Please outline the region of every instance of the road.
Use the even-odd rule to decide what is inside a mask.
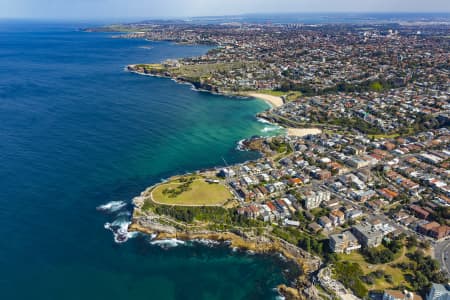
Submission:
[[[450,239],[449,239],[436,243],[434,250],[435,258],[437,260],[438,260],[441,266],[442,270],[448,273],[449,273],[450,267]]]

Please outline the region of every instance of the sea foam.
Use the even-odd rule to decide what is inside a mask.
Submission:
[[[261,118],[258,117],[257,120],[258,122],[266,124],[273,124],[271,122],[265,119]]]
[[[241,139],[243,140],[238,141],[236,148],[236,150],[241,151],[247,151],[249,150],[245,147],[244,143],[245,139]]]
[[[221,244],[221,242],[213,240],[207,239],[194,239],[193,242],[209,247],[213,247],[217,246]]]
[[[272,126],[270,127],[265,127],[261,130],[264,134],[265,133],[278,130],[280,128]]]
[[[127,203],[123,201],[111,201],[111,202],[101,205],[96,208],[99,211],[101,211],[109,213],[113,213],[118,211],[126,207]]]
[[[128,226],[132,223],[127,219],[123,218],[119,218],[111,223],[108,222],[104,224],[104,228],[111,231],[112,232],[114,237],[114,241],[117,243],[123,243],[127,241],[129,239],[134,237],[139,233],[133,232],[129,232],[128,230]]]
[[[151,241],[150,244],[158,246],[164,249],[174,248],[175,247],[186,244],[186,242],[179,240],[174,238],[174,239],[156,240]]]

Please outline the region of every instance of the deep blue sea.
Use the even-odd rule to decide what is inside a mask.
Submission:
[[[230,98],[192,91],[190,86],[178,84],[170,80],[141,76],[123,71],[126,65],[132,63],[158,62],[162,60],[204,54],[209,48],[139,40],[110,39],[110,34],[80,32],[80,24],[71,25],[36,23],[0,22],[0,299],[259,299],[273,299],[276,295],[272,289],[285,281],[282,271],[286,266],[277,259],[232,251],[224,246],[209,247],[194,243],[166,249],[151,244],[146,236],[135,237],[122,244],[115,243],[111,232],[103,228],[106,222],[126,223],[130,200],[146,187],[172,175],[224,164],[223,158],[230,164],[256,158],[256,153],[236,151],[237,140],[256,135],[275,133],[277,128],[256,121],[255,114],[269,107],[262,101]],[[105,213],[97,211],[95,207],[113,201],[125,201],[127,206],[115,212]]]

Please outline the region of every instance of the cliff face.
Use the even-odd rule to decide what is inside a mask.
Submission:
[[[279,286],[279,291],[288,299],[321,299],[314,297],[315,293],[310,292],[314,288],[308,278],[308,274],[317,270],[320,266],[320,260],[314,257],[297,247],[277,238],[266,236],[249,236],[244,232],[237,230],[233,232],[219,232],[199,229],[193,230],[179,230],[172,226],[159,223],[156,215],[143,215],[138,207],[134,214],[133,222],[130,225],[128,230],[154,235],[156,240],[176,239],[184,241],[201,239],[228,242],[230,247],[248,250],[261,254],[268,254],[279,253],[297,266],[301,275],[295,279],[292,288],[284,285]]]
[[[128,65],[127,68],[128,71],[133,72],[140,74],[147,75],[151,75],[159,77],[171,78],[176,80],[178,82],[185,83],[189,83],[193,85],[195,89],[207,91],[213,93],[220,93],[219,88],[211,84],[205,82],[196,77],[190,77],[181,75],[177,75],[172,72],[174,70],[164,68],[159,65],[145,65],[141,64],[139,65]]]

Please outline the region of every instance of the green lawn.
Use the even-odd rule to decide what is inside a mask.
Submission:
[[[287,92],[271,90],[259,90],[261,91],[257,91],[260,93],[279,97],[284,96],[288,93]]]
[[[280,97],[285,96],[287,101],[293,101],[302,96],[302,93],[298,91],[291,91],[287,92],[271,90],[260,90],[262,91],[258,91],[258,93],[266,94],[268,95]]]
[[[152,199],[155,203],[168,205],[189,206],[221,206],[229,199],[233,198],[231,193],[223,184],[211,184],[204,181],[204,179],[197,179],[190,184],[188,189],[174,195],[167,192],[175,190],[183,184],[178,181],[166,183],[158,186],[152,191]]]
[[[372,265],[366,262],[363,256],[358,252],[353,252],[349,254],[339,254],[339,261],[347,261],[352,263],[356,263],[360,266],[363,271],[365,275],[378,270],[382,270],[387,274],[392,276],[394,284],[387,282],[384,278],[376,279],[375,283],[372,285],[365,284],[369,290],[382,290],[392,288],[400,284],[409,287],[409,283],[407,282],[401,269],[392,267],[394,264],[405,261],[408,261],[408,259],[405,255],[405,249],[396,258],[393,262],[385,264]]]
[[[369,134],[368,137],[372,139],[392,139],[396,138],[400,136],[400,134],[396,133],[392,133],[394,134]]]

